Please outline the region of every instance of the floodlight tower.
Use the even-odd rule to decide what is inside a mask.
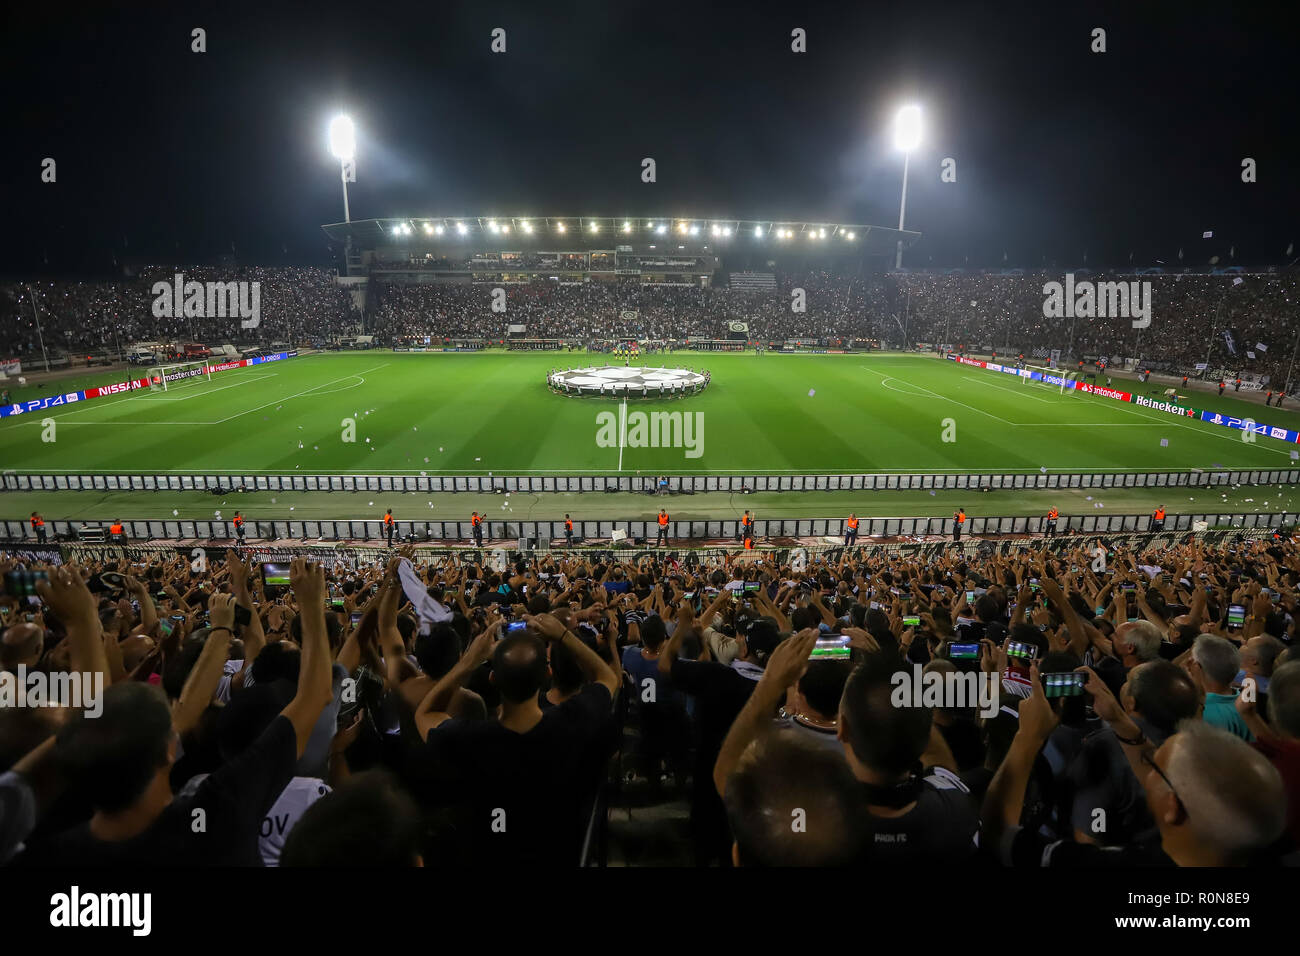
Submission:
[[[910,153],[919,145],[921,138],[921,111],[918,105],[908,105],[901,108],[896,115],[894,130],[894,147],[904,153],[904,167],[900,208],[899,229],[900,233],[904,228],[907,182]],[[896,270],[900,268],[903,248],[903,242],[901,234],[898,240],[895,266]]]
[[[338,115],[331,121],[329,129],[329,142],[331,154],[340,161],[345,217],[345,222],[350,222],[350,215],[348,203],[347,183],[356,181],[355,156],[355,129],[351,118],[345,115]]]

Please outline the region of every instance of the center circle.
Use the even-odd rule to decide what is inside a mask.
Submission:
[[[708,386],[712,375],[706,370],[633,366],[594,366],[560,370],[554,369],[548,374],[547,381],[552,391],[573,396],[596,396],[624,398],[652,398],[698,394]]]

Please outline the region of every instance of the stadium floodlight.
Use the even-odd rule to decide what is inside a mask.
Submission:
[[[426,222],[423,227],[423,229],[426,235],[431,235],[434,233],[434,229],[431,224]]]
[[[526,233],[531,234],[532,232],[532,227],[530,223],[526,220],[521,222],[521,227]]]
[[[623,232],[628,234],[631,230],[631,224],[628,222],[623,222]]]
[[[459,234],[464,235],[467,233],[467,228],[463,222],[456,222],[456,228]]]
[[[899,231],[904,230],[904,222],[907,182],[910,153],[919,146],[921,139],[921,108],[917,105],[913,104],[902,107],[896,114],[894,132],[894,147],[904,153],[904,164],[902,193],[900,207]],[[901,268],[903,242],[901,234],[898,238],[895,269]]]
[[[441,236],[444,231],[444,227],[440,224],[434,228],[435,234]]]
[[[494,233],[499,232],[499,227],[495,220],[489,220],[489,229]]]
[[[558,222],[556,228],[559,233],[563,233],[567,230],[563,222]]]
[[[690,235],[694,236],[699,234],[699,227],[696,225],[692,225],[689,230]]]
[[[663,234],[666,230],[666,226],[664,224],[660,224],[655,231],[659,234]]]
[[[501,232],[504,234],[509,234],[510,230],[509,224],[504,224],[506,225],[501,226]]]
[[[350,213],[347,192],[347,183],[351,181],[355,182],[355,128],[352,119],[345,115],[338,115],[329,124],[329,147],[332,154],[340,162],[345,214],[345,222],[350,222]]]
[[[598,223],[592,222],[589,230],[593,233],[599,232],[599,227]]]
[[[724,237],[730,237],[731,233],[731,227],[724,227],[722,231]]]
[[[849,231],[846,233],[846,237],[849,241],[853,241],[856,237],[855,231]]]
[[[754,227],[754,236],[757,238],[761,238],[763,234],[762,228],[759,224]]]

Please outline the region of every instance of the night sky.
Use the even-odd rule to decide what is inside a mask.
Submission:
[[[358,182],[349,188],[353,219],[395,216],[654,215],[897,224],[903,161],[889,141],[893,112],[904,102],[920,102],[926,114],[926,140],[910,161],[907,226],[925,233],[907,260],[917,266],[1081,266],[1136,264],[1204,265],[1211,255],[1245,266],[1288,265],[1287,247],[1300,229],[1295,27],[1270,4],[1033,4],[531,2],[122,5],[101,11],[56,3],[11,5],[0,33],[8,132],[0,160],[4,207],[2,272],[11,277],[110,275],[125,262],[208,263],[233,249],[241,263],[337,264],[319,225],[343,219],[338,167],[325,146],[328,119],[345,109],[358,125]],[[206,28],[208,53],[190,53],[192,27]],[[658,183],[640,182],[641,158],[657,160]],[[1107,53],[1090,53],[1092,28],[1106,28]],[[791,29],[806,29],[808,53],[791,53]],[[1242,158],[1258,161],[1258,183],[1241,182]],[[957,183],[938,180],[944,157],[957,161]],[[57,183],[41,183],[41,160],[57,160]],[[494,27],[506,29],[507,53],[489,50]]]

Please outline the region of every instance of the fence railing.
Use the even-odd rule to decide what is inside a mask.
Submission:
[[[322,520],[293,519],[286,517],[245,519],[246,540],[386,541],[387,533],[380,519]],[[235,540],[234,525],[229,519],[122,520],[127,541],[178,540]],[[1168,514],[1163,530],[1176,533],[1218,529],[1279,530],[1300,524],[1300,512]],[[565,542],[564,521],[504,520],[485,518],[482,525],[484,541],[525,541],[527,549],[546,548]],[[898,538],[952,535],[954,523],[951,517],[863,517],[859,519],[858,541],[875,537]],[[754,536],[757,542],[799,538],[845,539],[846,518],[755,519]],[[1099,514],[1061,515],[1057,522],[1057,534],[1085,535],[1151,532],[1153,528],[1150,514]],[[583,542],[612,542],[614,531],[624,532],[630,543],[655,542],[660,534],[656,519],[574,521],[574,539]],[[471,521],[400,521],[395,522],[394,541],[468,543],[475,541]],[[1045,516],[968,516],[962,534],[978,536],[1044,536]],[[672,541],[740,540],[739,519],[727,520],[669,520],[665,536]],[[45,519],[48,540],[76,540],[85,528],[106,533],[116,519],[104,518],[71,521]],[[0,520],[0,538],[12,543],[37,541],[26,520]]]
[[[232,474],[213,471],[181,474],[74,473],[66,474],[7,472],[0,476],[0,491],[207,491],[218,494],[233,491],[287,491],[453,493],[631,492],[648,494],[656,490],[657,476],[643,475],[536,476],[482,476],[302,475]],[[893,474],[707,475],[667,476],[669,494],[778,491],[1013,490],[1216,487],[1237,485],[1300,484],[1300,469],[1253,469],[1140,472],[974,472],[958,474]]]

